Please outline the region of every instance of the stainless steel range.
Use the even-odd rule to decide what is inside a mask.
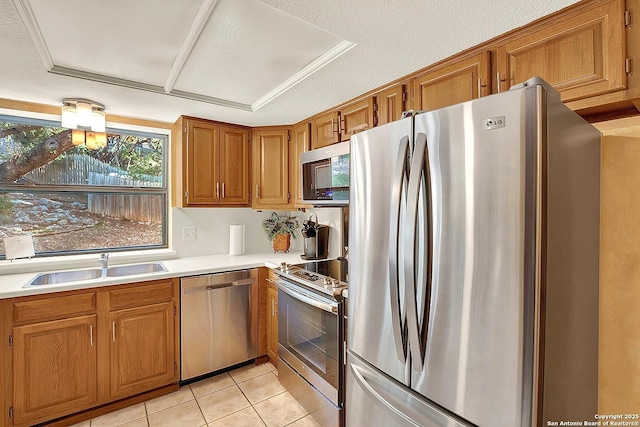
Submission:
[[[274,272],[280,277],[276,283],[278,287],[278,341],[279,352],[278,375],[281,383],[301,404],[309,413],[325,427],[343,426],[344,389],[344,306],[341,292],[347,288],[347,262],[339,260],[329,260],[294,265],[284,264]]]

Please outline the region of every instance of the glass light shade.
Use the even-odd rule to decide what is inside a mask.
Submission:
[[[95,139],[97,148],[102,148],[107,146],[107,137],[105,132],[96,132],[95,135]]]
[[[91,104],[82,102],[77,102],[76,106],[77,118],[77,125],[83,127],[90,127],[92,124],[92,108]]]
[[[72,143],[75,147],[76,146],[84,145],[85,141],[85,132],[82,130],[78,130],[74,129],[73,131],[72,129]]]
[[[85,134],[85,144],[88,149],[92,149],[92,150],[97,148],[96,142],[95,133],[88,130]]]
[[[65,128],[72,129],[77,129],[76,110],[74,106],[66,105],[62,107],[61,122],[61,126]]]
[[[96,110],[95,109],[92,113],[92,117],[91,130],[95,132],[105,132],[105,115],[104,111]]]

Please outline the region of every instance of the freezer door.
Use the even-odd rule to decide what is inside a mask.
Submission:
[[[416,297],[407,298],[408,304],[416,304],[408,313],[410,345],[414,359],[411,383],[417,392],[474,424],[482,426],[507,427],[530,425],[533,319],[532,299],[533,295],[536,154],[539,146],[541,114],[538,110],[537,91],[533,88],[516,90],[416,116],[415,121],[415,140],[426,139],[425,182],[429,208],[427,243],[414,238],[415,260],[405,262],[406,275],[415,274]],[[417,269],[422,265],[430,265],[432,270],[426,279]],[[407,212],[409,218],[420,217],[420,213]],[[413,228],[418,235],[424,234],[419,226]],[[421,204],[409,203],[412,209]]]
[[[398,381],[408,384],[406,321],[404,306],[404,290],[401,263],[403,256],[403,248],[399,241],[400,231],[404,229],[404,223],[408,174],[407,170],[411,149],[412,119],[408,118],[354,135],[351,139],[351,163],[349,237],[349,325],[347,342],[350,349]]]
[[[347,372],[346,425],[350,427],[367,427],[374,426],[397,427],[473,427],[467,423],[412,392],[409,388],[399,384],[378,371],[351,353],[347,357]]]

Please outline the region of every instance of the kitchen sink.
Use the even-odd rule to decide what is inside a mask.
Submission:
[[[98,268],[94,269],[77,270],[43,273],[39,274],[27,284],[27,286],[36,285],[45,285],[65,283],[78,281],[89,280],[99,278],[102,276],[102,270]]]
[[[29,282],[25,286],[49,285],[66,283],[89,280],[98,279],[102,277],[117,277],[158,272],[167,272],[166,267],[160,262],[147,263],[108,267],[103,275],[103,269],[97,268],[78,270],[73,270],[45,273],[41,273],[37,275]]]
[[[115,277],[139,274],[142,274],[158,272],[163,272],[167,271],[163,264],[160,262],[153,262],[151,263],[137,264],[111,267],[107,269],[107,277]]]

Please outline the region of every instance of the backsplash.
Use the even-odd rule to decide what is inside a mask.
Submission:
[[[272,210],[258,211],[247,208],[173,208],[172,212],[170,243],[172,249],[177,252],[177,257],[182,257],[225,254],[229,252],[229,226],[233,224],[245,224],[245,253],[263,253],[272,251],[272,245],[262,227],[262,221],[271,215]],[[300,224],[312,214],[317,215],[318,223],[329,225],[329,257],[334,258],[342,254],[342,217],[340,208],[318,208],[294,213]],[[196,241],[183,241],[182,234],[183,227],[193,227],[196,226]],[[298,232],[298,239],[291,239],[291,250],[299,252],[303,251],[303,240]]]

